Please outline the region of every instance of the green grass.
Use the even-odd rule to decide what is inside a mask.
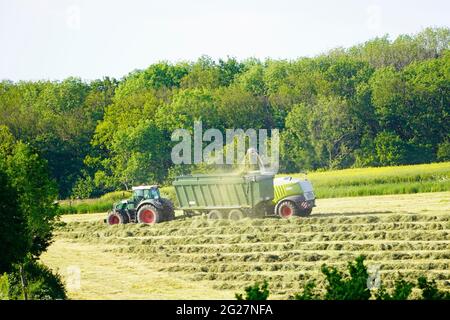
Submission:
[[[106,194],[98,198],[93,199],[73,200],[66,200],[60,201],[59,206],[59,210],[61,214],[71,214],[94,213],[105,212],[111,209],[114,203],[122,199],[127,198],[131,196],[131,192],[123,191],[115,191]]]
[[[313,184],[317,198],[355,197],[360,196],[374,195],[407,194],[430,192],[450,191],[450,162],[438,163],[417,165],[370,168],[347,169],[341,170],[317,172],[312,172],[307,175],[308,178]],[[98,199],[75,200],[71,203],[66,200],[61,202],[60,207],[60,212],[64,214],[71,213],[90,213],[103,212],[111,209],[114,202],[129,197],[131,193],[124,191],[115,191],[107,194]],[[178,205],[173,186],[167,186],[160,189],[162,196],[168,198],[173,201],[176,206]],[[303,177],[303,174],[289,174],[294,177]],[[281,174],[278,176],[285,176],[288,174]]]
[[[349,197],[373,195],[404,194],[447,191],[450,190],[450,162],[439,163],[404,166],[397,166],[373,168],[366,168],[348,169],[332,171],[312,172],[307,175],[308,179],[312,182],[317,198]],[[294,177],[303,177],[303,174],[293,174]]]

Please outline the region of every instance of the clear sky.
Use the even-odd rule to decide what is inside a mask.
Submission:
[[[373,0],[369,1],[355,0],[328,1],[324,0],[299,1],[291,0],[171,0],[149,1],[127,0],[120,1],[106,0],[0,0],[0,79],[23,80],[49,79],[54,80],[74,76],[87,80],[110,76],[120,78],[135,69],[141,69],[160,60],[178,61],[183,60],[195,60],[202,55],[208,55],[215,59],[231,56],[241,59],[250,57],[293,58],[304,56],[312,56],[339,46],[347,47],[388,33],[392,37],[405,33],[415,33],[428,26],[450,26],[450,0]]]

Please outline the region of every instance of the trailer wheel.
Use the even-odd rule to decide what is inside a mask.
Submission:
[[[244,215],[242,211],[238,209],[232,209],[228,214],[228,219],[231,220],[240,220],[244,218]]]
[[[124,224],[128,222],[126,218],[120,213],[116,211],[112,211],[114,212],[110,212],[106,220],[107,224],[109,225]]]
[[[211,210],[207,215],[208,219],[213,220],[219,219],[223,219],[223,215],[222,212],[221,212],[217,210]]]
[[[282,218],[289,218],[293,216],[294,215],[298,215],[299,213],[298,207],[291,201],[282,201],[284,202],[280,203],[277,209],[277,214]]]
[[[143,205],[139,210],[137,214],[137,219],[139,223],[149,224],[153,224],[158,223],[161,221],[161,214],[157,208],[151,205]]]

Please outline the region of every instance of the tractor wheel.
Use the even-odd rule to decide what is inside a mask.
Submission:
[[[121,212],[114,211],[112,212],[110,212],[106,220],[107,224],[109,225],[124,224],[128,222],[125,216],[120,213]]]
[[[244,218],[244,214],[241,210],[237,209],[232,209],[228,214],[228,219],[231,220],[240,220]]]
[[[217,210],[212,210],[207,214],[207,218],[210,220],[214,220],[223,219],[223,215],[222,212],[221,212]]]
[[[150,224],[160,223],[162,215],[161,213],[158,209],[151,205],[147,204],[148,205],[143,205],[138,211],[137,215],[137,219],[139,223]]]
[[[173,203],[171,201],[167,199],[161,198],[160,200],[163,205],[164,211],[163,221],[170,221],[175,219],[175,215]]]
[[[295,215],[298,215],[299,210],[295,203],[294,203],[291,201],[284,201],[278,206],[277,211],[277,215],[278,215],[282,218],[289,218]]]

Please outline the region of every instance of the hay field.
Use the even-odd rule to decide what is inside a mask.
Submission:
[[[311,217],[286,220],[270,218],[236,222],[226,220],[211,222],[199,217],[177,220],[153,226],[131,224],[108,227],[102,221],[104,214],[77,215],[67,215],[62,218],[63,223],[56,231],[55,242],[42,257],[43,262],[61,273],[66,280],[70,281],[67,267],[77,266],[81,272],[81,288],[69,289],[69,298],[81,299],[234,299],[234,292],[241,292],[243,287],[257,280],[268,279],[272,293],[271,298],[285,298],[297,291],[306,280],[319,277],[319,270],[322,263],[344,267],[348,261],[361,254],[367,255],[367,265],[379,265],[382,282],[388,286],[399,274],[413,281],[422,273],[437,281],[439,287],[450,290],[450,192],[437,192],[405,195],[372,196],[348,198],[319,199]]]

